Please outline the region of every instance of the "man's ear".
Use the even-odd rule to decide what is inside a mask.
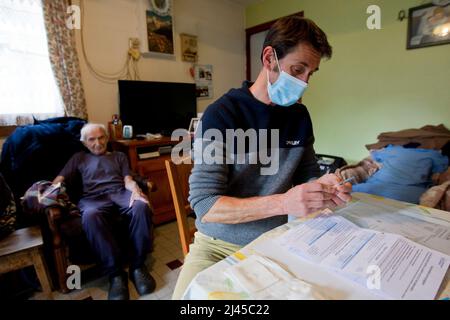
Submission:
[[[270,71],[272,71],[273,67],[273,62],[275,62],[275,58],[273,52],[273,48],[270,46],[268,46],[263,49],[262,58],[263,67],[269,70]]]

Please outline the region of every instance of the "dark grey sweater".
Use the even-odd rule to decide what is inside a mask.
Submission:
[[[196,226],[199,231],[209,236],[235,244],[244,246],[265,232],[287,222],[287,216],[278,216],[240,224],[201,223],[201,219],[222,195],[240,198],[278,194],[285,192],[294,185],[300,184],[319,176],[319,169],[313,148],[314,136],[310,117],[305,105],[297,104],[287,107],[267,105],[255,99],[249,90],[250,82],[244,82],[242,88],[231,90],[207,108],[201,120],[201,125],[196,133],[194,146],[195,162],[189,181],[190,185],[189,201],[197,216]],[[231,131],[226,129],[241,129],[245,132],[252,128],[256,130],[256,143],[246,143],[244,149],[237,149],[237,138],[234,139],[235,144],[234,148],[221,141],[219,133],[225,138]],[[207,164],[203,157],[210,154],[214,159],[223,158],[222,164]],[[279,130],[275,140],[270,141],[270,133],[274,128]],[[269,154],[272,158],[270,163],[261,159],[261,154]],[[264,130],[268,130],[269,139],[267,145],[263,143]],[[230,159],[234,159],[234,163],[230,163]],[[215,147],[216,153],[212,152]]]

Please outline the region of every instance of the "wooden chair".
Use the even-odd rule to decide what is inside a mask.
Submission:
[[[188,223],[187,216],[193,212],[187,199],[188,198],[189,188],[188,179],[193,166],[192,164],[186,164],[182,163],[177,165],[170,160],[166,160],[165,163],[172,197],[175,209],[180,240],[184,257],[189,253],[189,244],[192,242],[196,227],[190,228]]]
[[[33,265],[35,269],[43,291],[49,299],[52,299],[52,290],[47,268],[44,260],[42,251],[43,241],[40,229],[37,225],[32,227],[24,228],[15,231],[0,241],[0,274],[23,268],[30,265]]]

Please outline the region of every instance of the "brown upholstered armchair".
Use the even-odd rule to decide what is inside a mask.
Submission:
[[[51,251],[53,263],[50,269],[55,273],[51,277],[61,291],[65,293],[69,291],[66,283],[67,277],[71,274],[67,274],[67,267],[71,264],[81,265],[92,264],[96,262],[95,258],[90,250],[89,245],[82,229],[80,216],[69,215],[58,207],[50,207],[45,212],[45,219],[47,223],[42,224],[45,236],[44,241],[47,248],[47,252]],[[126,242],[127,222],[125,217],[117,215],[111,221],[114,232],[122,245]],[[156,191],[156,186],[149,180],[135,175],[134,178],[138,183],[141,189],[148,194],[150,200],[150,193]]]
[[[73,154],[84,149],[80,141],[80,130],[86,122],[85,120],[71,117],[60,117],[37,122],[32,125],[20,126],[13,132],[3,144],[1,156],[0,169],[5,179],[13,192],[16,204],[21,204],[20,198],[34,182],[42,180],[53,180],[61,170]],[[42,215],[30,216],[23,212],[22,208],[18,205],[17,216],[17,224],[19,228],[40,224],[44,241],[44,251],[47,264],[55,287],[59,287],[61,291],[67,292],[66,280],[67,276],[66,269],[69,264],[85,265],[95,262],[88,243],[81,226],[81,217],[68,214],[59,208],[49,208]],[[135,179],[143,190],[150,192],[155,190],[155,186],[144,178],[135,175]],[[126,224],[121,222],[121,217],[120,216],[112,222],[113,228],[118,230],[119,238]],[[71,197],[79,188],[67,185],[67,190],[72,202],[76,203],[76,197]]]

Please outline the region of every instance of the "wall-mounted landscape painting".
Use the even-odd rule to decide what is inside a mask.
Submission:
[[[150,10],[147,10],[146,14],[148,45],[149,52],[173,55],[174,51],[173,22],[173,18],[171,12],[171,0],[150,0]]]

